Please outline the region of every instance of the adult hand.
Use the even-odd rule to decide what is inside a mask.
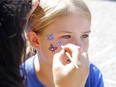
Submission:
[[[85,84],[89,73],[89,61],[88,56],[86,52],[81,51],[81,48],[78,46],[72,44],[68,44],[64,46],[63,46],[62,50],[58,53],[55,54],[53,60],[53,76],[55,87],[84,87]],[[78,69],[76,68],[66,55],[65,52],[66,51],[72,55],[72,59],[74,60],[74,63],[76,63],[78,67]]]

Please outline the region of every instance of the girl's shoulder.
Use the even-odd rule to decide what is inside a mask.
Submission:
[[[89,75],[87,80],[86,85],[85,87],[104,87],[103,78],[102,74],[99,68],[93,64],[91,62],[90,66],[90,70]]]
[[[35,55],[29,58],[23,63],[21,64],[21,68],[23,71],[24,69],[26,73],[34,72],[34,59],[35,59],[37,55]]]
[[[90,66],[90,74],[93,75],[101,75],[101,72],[99,68],[95,65],[91,63]]]

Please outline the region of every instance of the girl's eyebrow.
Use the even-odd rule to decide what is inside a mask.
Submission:
[[[65,31],[60,31],[57,33],[71,33],[73,32],[67,31],[63,30]],[[85,33],[90,33],[91,31],[89,29],[88,31],[82,32]]]
[[[71,33],[73,32],[67,31],[63,30],[65,31],[58,31],[58,33]]]
[[[88,30],[90,31],[82,32],[85,33],[90,33],[92,31]]]

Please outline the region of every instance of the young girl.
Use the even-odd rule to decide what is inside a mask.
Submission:
[[[43,8],[44,13],[41,12],[43,11],[37,8],[36,9],[30,18],[29,23],[28,29],[26,30],[28,39],[33,48],[35,48],[37,53],[36,55],[28,59],[23,65],[25,66],[26,74],[27,75],[25,80],[23,81],[28,83],[25,85],[28,87],[104,87],[103,83],[102,76],[98,68],[94,65],[89,63],[89,59],[87,54],[89,43],[89,35],[91,31],[90,29],[91,23],[91,15],[88,8],[85,3],[81,0],[42,0],[39,5]],[[71,56],[73,60],[73,63],[66,54],[67,51]],[[77,66],[76,68],[74,64],[78,65]]]

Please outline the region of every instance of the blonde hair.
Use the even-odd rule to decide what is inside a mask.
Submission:
[[[91,14],[86,4],[81,0],[41,0],[40,5],[42,8],[41,10],[39,9],[33,13],[36,13],[34,14],[34,18],[31,18],[29,21],[29,28],[30,28],[37,33],[42,33],[40,32],[44,29],[43,28],[47,26],[53,22],[61,17],[72,14],[73,13],[75,13],[80,14],[84,16],[91,22]],[[43,13],[44,10],[44,15]],[[43,8],[43,12],[42,10]]]

